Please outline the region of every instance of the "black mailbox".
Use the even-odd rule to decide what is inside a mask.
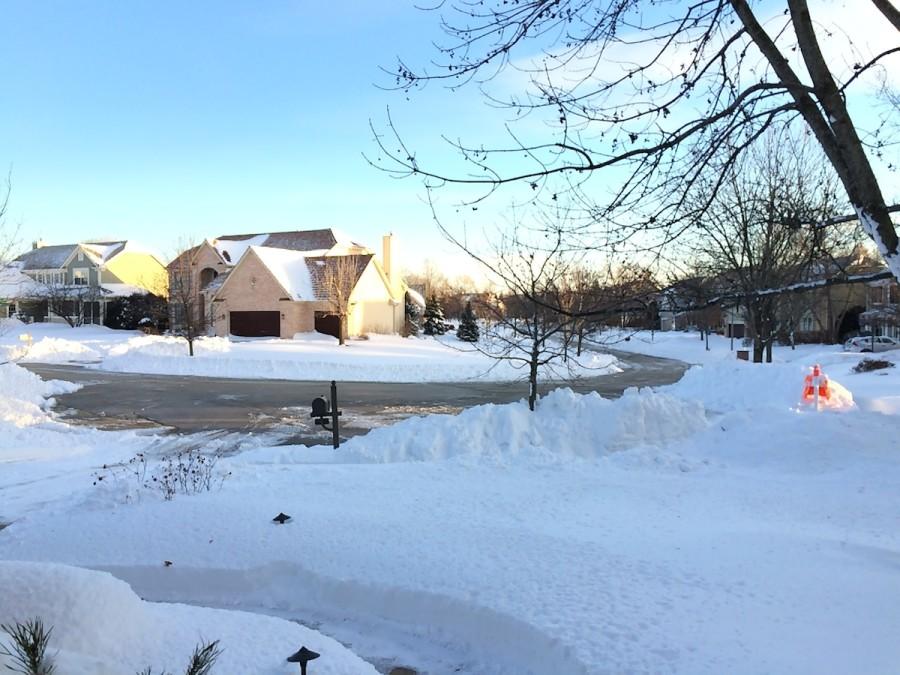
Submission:
[[[312,402],[312,411],[310,416],[314,418],[322,418],[328,416],[330,412],[328,403],[324,397],[317,397]]]
[[[339,430],[339,419],[343,413],[338,408],[336,382],[331,381],[330,403],[323,397],[316,397],[311,404],[311,412],[310,417],[314,418],[315,425],[321,425],[324,429],[332,431],[333,441],[333,447],[338,448],[340,443]]]

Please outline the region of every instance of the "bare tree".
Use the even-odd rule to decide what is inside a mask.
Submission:
[[[712,163],[724,163],[722,177],[770,129],[801,123],[816,141],[837,175],[853,213],[896,277],[900,278],[900,246],[890,210],[871,161],[884,152],[885,142],[850,115],[866,105],[868,76],[900,55],[900,42],[865,55],[845,38],[847,33],[817,24],[806,0],[787,0],[783,15],[768,4],[739,0],[485,0],[436,3],[447,39],[432,70],[419,70],[400,62],[395,72],[397,87],[408,90],[436,80],[457,88],[474,79],[484,90],[503,69],[530,80],[521,95],[490,95],[492,104],[509,106],[523,125],[509,124],[510,143],[502,147],[452,141],[466,167],[454,170],[408,148],[388,117],[391,138],[375,132],[376,139],[395,174],[421,176],[429,190],[451,183],[485,187],[474,199],[481,199],[506,183],[529,185],[536,199],[568,198],[585,209],[583,232],[591,231],[591,244],[647,247],[651,232],[657,247],[682,234],[708,207],[725,180],[710,183],[706,202],[687,199]],[[883,21],[900,31],[900,12],[891,0],[858,0],[859,11],[870,10],[875,23]],[[824,49],[838,44],[851,50],[856,59],[829,58]]]
[[[173,334],[185,338],[188,345],[189,356],[194,356],[194,341],[205,334],[206,316],[205,298],[202,293],[201,282],[194,260],[197,247],[183,243],[178,246],[178,253],[168,265],[169,281],[168,285],[170,317],[170,329]]]
[[[709,200],[709,205],[697,223],[695,258],[710,274],[717,289],[739,297],[749,322],[750,334],[754,341],[753,362],[771,361],[771,350],[778,331],[781,317],[793,313],[784,311],[784,296],[778,294],[758,295],[758,291],[789,286],[806,279],[813,264],[819,261],[824,250],[822,241],[831,228],[804,228],[798,224],[807,221],[819,222],[827,220],[834,214],[837,186],[829,166],[820,162],[820,155],[783,133],[768,135],[763,146],[758,146],[737,163],[728,165],[724,177],[715,176],[698,185],[698,200]]]
[[[2,196],[0,196],[0,268],[6,266],[12,258],[12,252],[16,242],[17,229],[9,226],[6,219],[9,200],[11,192],[11,177],[8,175],[5,181]]]
[[[325,256],[321,261],[323,266],[320,283],[323,293],[322,299],[326,304],[330,313],[339,318],[339,344],[344,345],[348,336],[348,323],[352,308],[351,303],[351,296],[364,266],[368,261],[368,256],[350,255]]]
[[[545,247],[526,242],[520,229],[501,237],[493,253],[490,271],[500,279],[507,292],[498,303],[484,305],[492,315],[494,320],[485,332],[484,341],[476,348],[499,362],[507,362],[525,370],[529,387],[528,402],[530,410],[534,410],[538,395],[538,385],[542,370],[567,357],[567,347],[564,333],[570,328],[572,318],[553,309],[559,298],[558,280],[568,276],[573,263],[565,254],[561,235]]]
[[[100,287],[95,285],[70,283],[62,273],[58,278],[46,281],[39,285],[41,297],[47,301],[48,314],[52,313],[63,320],[71,327],[83,326],[88,318],[93,322],[99,318],[99,307],[102,294]]]

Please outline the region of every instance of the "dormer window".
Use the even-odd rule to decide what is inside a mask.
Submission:
[[[88,269],[74,269],[73,272],[73,285],[88,285]]]

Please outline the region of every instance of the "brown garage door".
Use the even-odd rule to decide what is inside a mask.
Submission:
[[[269,336],[280,337],[280,313],[276,311],[231,311],[230,316],[230,333],[235,336],[252,337],[264,337]]]

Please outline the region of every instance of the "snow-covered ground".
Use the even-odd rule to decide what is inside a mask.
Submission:
[[[294,340],[202,338],[196,341],[194,358],[188,356],[187,343],[181,338],[148,335],[93,326],[74,328],[59,324],[25,324],[9,321],[0,337],[0,358],[16,356],[23,362],[80,363],[95,369],[125,372],[261,379],[368,381],[373,382],[402,382],[511,381],[525,378],[527,371],[513,362],[494,360],[451,334],[440,337],[402,338],[398,336],[372,335],[367,339],[350,339],[343,348],[331,337],[315,333],[296,335]],[[555,380],[573,377],[591,377],[619,371],[614,356],[590,351],[567,366],[560,364],[543,368],[542,376]]]
[[[218,489],[167,501],[155,489],[141,488],[126,470],[94,485],[101,464],[122,461],[145,449],[154,460],[167,450],[154,435],[73,429],[49,417],[42,400],[67,386],[43,383],[10,364],[0,374],[0,394],[14,413],[0,416],[0,519],[13,522],[0,532],[0,559],[72,565],[110,571],[143,598],[257,612],[298,621],[350,643],[355,652],[429,673],[499,674],[556,673],[894,673],[900,658],[900,490],[900,366],[859,375],[850,370],[862,357],[819,346],[778,352],[776,365],[753,365],[723,355],[689,371],[681,382],[655,391],[631,391],[616,401],[559,390],[541,400],[534,414],[522,403],[472,408],[457,415],[409,419],[331,448],[269,447],[252,442],[220,461],[217,470],[231,473]],[[141,603],[116,584],[123,604],[163,625],[185,626],[169,668],[198,640],[224,637],[240,658],[259,656],[263,672],[293,672],[253,647],[255,626],[247,622],[246,640],[231,641],[247,615],[210,620],[179,607]],[[799,404],[803,377],[814,361],[851,395],[820,413]],[[309,673],[366,673],[314,633],[307,646],[326,654]],[[54,612],[44,600],[18,595],[17,613]],[[102,653],[102,637],[78,638],[85,652]],[[164,655],[137,641],[142,660]],[[249,672],[223,662],[216,675]],[[279,511],[293,516],[285,526],[270,522]],[[271,640],[291,640],[280,622]],[[116,585],[110,577],[97,577],[98,588]]]

